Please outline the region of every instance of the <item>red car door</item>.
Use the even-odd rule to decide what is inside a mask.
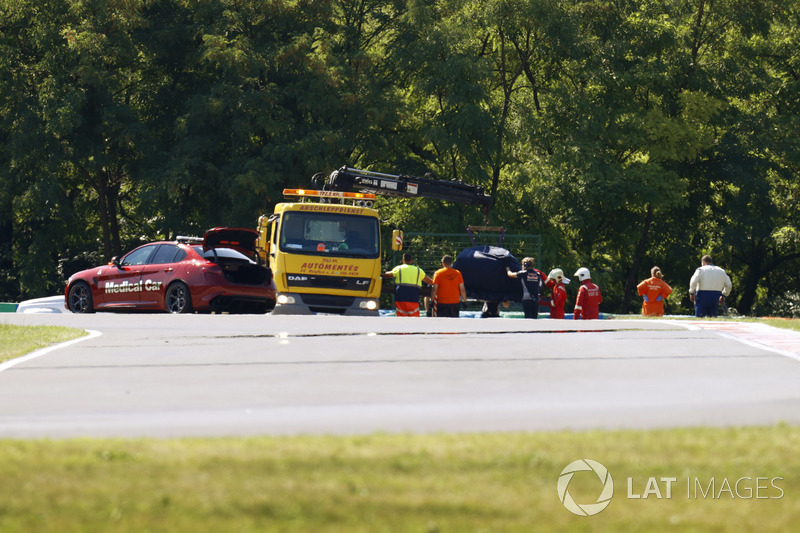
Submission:
[[[141,296],[141,303],[143,307],[165,309],[164,301],[166,288],[178,272],[180,262],[187,257],[187,252],[180,246],[169,243],[162,243],[149,259],[142,269],[141,278],[142,287]]]
[[[95,306],[99,309],[106,307],[134,307],[139,306],[142,287],[140,283],[142,271],[146,262],[156,249],[157,244],[150,244],[135,249],[122,258],[117,264],[105,266],[100,269],[96,278],[96,282],[99,294],[95,298]]]

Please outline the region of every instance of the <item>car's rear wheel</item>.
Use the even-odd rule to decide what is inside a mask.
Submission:
[[[167,288],[165,298],[166,310],[170,313],[176,314],[191,313],[193,309],[192,305],[190,292],[188,286],[182,282],[175,282]]]
[[[76,313],[94,313],[91,290],[88,284],[82,281],[77,281],[70,289],[68,293],[68,307],[71,312]]]

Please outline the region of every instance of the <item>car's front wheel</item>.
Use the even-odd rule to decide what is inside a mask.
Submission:
[[[70,289],[68,293],[68,307],[71,312],[76,313],[94,313],[91,290],[87,282],[77,281]]]
[[[190,313],[193,311],[190,292],[188,286],[182,282],[175,282],[168,287],[165,296],[166,309],[169,313],[178,314]]]

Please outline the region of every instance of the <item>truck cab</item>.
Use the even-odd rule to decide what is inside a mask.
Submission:
[[[273,214],[259,218],[257,247],[260,257],[271,266],[278,293],[277,303],[272,314],[298,314],[331,313],[347,315],[378,316],[381,287],[381,250],[379,212],[371,207],[375,198],[373,194],[347,192],[286,189],[283,196],[288,200],[275,206]]]

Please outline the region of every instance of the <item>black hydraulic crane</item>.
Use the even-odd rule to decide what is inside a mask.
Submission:
[[[404,197],[422,197],[471,205],[480,205],[483,209],[484,215],[488,217],[491,198],[482,187],[468,184],[458,181],[449,181],[409,175],[395,175],[366,170],[351,168],[344,166],[332,172],[323,182],[325,175],[321,173],[314,176],[314,186],[323,190],[349,192],[357,190],[385,196]]]

